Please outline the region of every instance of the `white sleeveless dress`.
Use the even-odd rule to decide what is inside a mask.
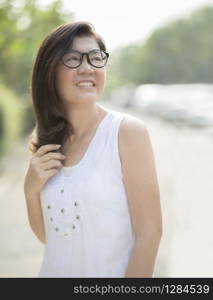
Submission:
[[[56,277],[95,278],[124,277],[134,243],[134,237],[126,192],[123,182],[121,165],[118,148],[118,132],[120,124],[126,114],[105,109],[108,112],[99,124],[86,152],[78,164],[71,167],[62,167],[59,172],[48,180],[41,192],[41,203],[45,226],[46,236],[46,241],[42,263],[38,277]]]

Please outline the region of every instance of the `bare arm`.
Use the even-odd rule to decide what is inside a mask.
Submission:
[[[24,191],[25,195],[27,208],[28,218],[30,225],[33,231],[39,240],[43,243],[45,243],[45,231],[42,211],[40,199],[40,193],[42,188],[48,179],[54,175],[56,175],[58,171],[62,166],[61,160],[66,157],[60,153],[48,152],[58,149],[53,145],[46,145],[40,147],[31,159],[27,173],[25,177],[24,187]]]
[[[154,270],[154,265],[161,237],[162,227],[160,200],[160,195],[153,153],[148,131],[141,121],[133,117],[129,117],[122,122],[119,134],[119,146],[122,165],[123,178],[128,198],[129,205],[133,228],[136,237],[134,246],[130,258],[126,272],[125,277],[152,277]]]
[[[33,193],[31,194],[29,190],[29,192],[25,190],[25,196],[27,208],[28,218],[31,228],[39,240],[43,243],[45,243],[45,234],[43,218],[40,200],[40,194]]]

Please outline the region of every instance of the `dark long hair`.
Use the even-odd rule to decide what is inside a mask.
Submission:
[[[56,69],[62,56],[71,47],[75,37],[84,36],[92,36],[97,42],[101,50],[106,50],[105,44],[102,38],[95,31],[93,25],[87,22],[76,22],[72,23],[64,24],[56,28],[47,35],[40,47],[33,67],[32,78],[32,98],[33,108],[35,115],[35,126],[30,136],[30,143],[29,147],[32,152],[36,152],[39,147],[46,144],[64,144],[69,135],[73,134],[72,124],[66,119],[62,100],[60,99],[56,89]]]

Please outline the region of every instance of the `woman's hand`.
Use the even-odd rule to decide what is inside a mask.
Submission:
[[[42,188],[49,178],[57,174],[60,168],[63,166],[61,161],[67,157],[63,155],[63,154],[55,152],[51,152],[51,151],[55,151],[60,148],[60,145],[56,145],[48,144],[49,145],[44,145],[40,147],[32,157],[30,161],[29,167],[26,175],[24,185],[24,189],[26,193],[40,193],[40,192]]]

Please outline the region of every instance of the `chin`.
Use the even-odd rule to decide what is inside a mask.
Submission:
[[[74,104],[79,103],[86,103],[90,102],[90,103],[98,101],[99,97],[100,97],[100,95],[96,93],[92,93],[88,92],[86,93],[76,94],[71,97],[73,98],[68,98],[68,96],[65,98],[67,99],[63,101],[66,103]]]
[[[93,94],[87,93],[84,94],[86,95],[82,95],[76,98],[80,100],[77,101],[81,102],[79,101],[89,101],[93,102],[97,100],[98,98],[98,96]]]

